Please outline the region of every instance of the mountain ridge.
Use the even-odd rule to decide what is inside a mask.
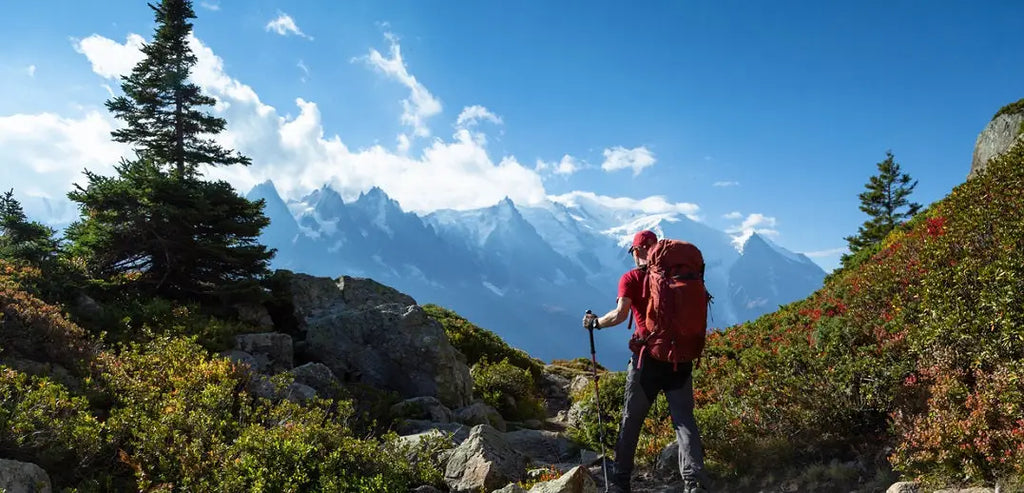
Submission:
[[[650,213],[635,208],[606,206],[590,194],[556,197],[544,203],[521,206],[507,197],[489,207],[467,210],[440,210],[422,215],[406,211],[382,189],[375,186],[347,204],[339,193],[325,185],[297,199],[283,200],[269,181],[251,189],[247,197],[267,199],[270,222],[283,225],[266,229],[261,241],[279,251],[272,265],[317,275],[371,277],[406,292],[422,302],[449,306],[481,326],[487,327],[515,345],[543,359],[570,359],[582,354],[575,329],[581,313],[587,309],[602,311],[613,306],[619,277],[634,266],[626,251],[635,231],[649,228],[661,237],[684,239],[698,245],[705,257],[707,285],[717,299],[710,311],[718,328],[739,323],[806,296],[821,286],[826,273],[807,259],[775,244],[757,249],[757,262],[735,249],[732,237],[677,211]],[[625,330],[603,331],[597,339],[610,359],[628,359]],[[779,286],[759,287],[772,272]],[[759,302],[747,307],[756,295]]]

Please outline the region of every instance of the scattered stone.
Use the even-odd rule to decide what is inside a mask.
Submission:
[[[889,487],[886,491],[886,493],[920,493],[920,485],[915,482],[897,482]]]
[[[499,412],[492,407],[482,402],[476,402],[468,406],[455,411],[454,416],[455,420],[464,424],[473,425],[487,424],[502,432],[507,431],[507,424]]]
[[[254,370],[260,373],[275,374],[292,369],[294,353],[291,336],[282,333],[269,332],[265,333],[243,334],[235,336],[235,349],[249,353],[255,360]]]
[[[596,482],[587,469],[581,466],[577,466],[563,474],[559,479],[536,484],[529,491],[529,493],[597,493],[597,489]]]
[[[451,410],[446,407],[435,397],[425,396],[427,397],[415,397],[398,403],[392,406],[390,410],[392,416],[396,418],[401,418],[427,420],[437,423],[450,423],[453,419],[453,414]]]
[[[517,481],[522,477],[527,458],[512,448],[504,438],[501,432],[488,425],[478,425],[473,428],[468,438],[455,449],[448,461],[445,473],[445,481],[452,491],[458,493],[475,493],[481,490],[492,491],[509,483]]]
[[[50,493],[52,488],[49,476],[42,468],[35,464],[4,459],[0,459],[0,491],[8,493]]]

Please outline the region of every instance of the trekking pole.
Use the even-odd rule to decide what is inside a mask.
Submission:
[[[592,371],[595,390],[595,404],[597,411],[599,430],[599,438],[601,447],[602,467],[604,477],[605,491],[607,493],[609,488],[607,466],[607,460],[604,442],[604,431],[601,414],[599,391],[599,383],[598,385],[599,376],[597,370],[596,352],[594,340],[594,322],[588,326],[590,344],[590,348],[592,363]],[[586,315],[593,315],[591,310],[587,310]]]

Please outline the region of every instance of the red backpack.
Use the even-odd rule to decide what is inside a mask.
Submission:
[[[638,328],[634,337],[641,346],[639,357],[641,361],[645,353],[659,360],[676,363],[692,361],[699,358],[705,345],[708,306],[712,297],[706,289],[703,277],[705,266],[700,250],[691,243],[663,238],[649,249],[644,290],[648,302],[646,312],[646,331]]]

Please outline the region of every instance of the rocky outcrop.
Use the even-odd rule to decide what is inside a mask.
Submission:
[[[455,411],[455,419],[460,422],[471,425],[487,424],[502,432],[506,431],[507,427],[506,422],[499,412],[492,407],[482,402],[475,402],[470,405]]]
[[[35,464],[10,460],[0,459],[0,491],[8,493],[50,493],[52,489],[49,476],[42,468]]]
[[[454,450],[448,462],[445,473],[445,481],[453,493],[464,493],[495,490],[520,479],[525,469],[526,457],[511,447],[501,432],[488,425],[478,425],[472,429],[468,438]]]
[[[975,147],[970,171],[968,178],[975,176],[979,171],[985,167],[990,159],[997,157],[1011,148],[1014,144],[1022,139],[1024,127],[1024,111],[1010,112],[1002,112],[993,119],[978,136]]]
[[[581,448],[560,434],[555,432],[538,430],[519,430],[505,433],[505,438],[512,447],[529,458],[533,464],[552,465],[563,463],[580,463],[581,459],[596,459],[596,454],[584,454]]]
[[[435,423],[448,423],[452,421],[453,415],[452,411],[445,407],[436,397],[415,397],[398,403],[392,406],[390,410],[392,416],[396,418],[402,418],[420,420],[428,420]]]
[[[459,408],[470,402],[472,395],[472,382],[468,367],[448,340],[441,325],[428,317],[412,298],[388,287],[367,279],[344,277],[335,280],[295,274],[289,280],[290,297],[303,339],[303,358],[324,363],[342,382],[354,381],[380,388],[395,391],[405,398],[428,396],[435,397],[450,408]]]
[[[334,395],[340,387],[340,383],[331,370],[324,364],[315,362],[311,362],[292,369],[288,372],[294,377],[294,382],[308,386],[314,389],[319,396],[326,397],[330,397]]]
[[[272,332],[263,333],[243,334],[236,336],[236,341],[235,349],[251,355],[253,359],[253,369],[259,373],[274,374],[293,368],[294,354],[292,339],[288,334]]]

